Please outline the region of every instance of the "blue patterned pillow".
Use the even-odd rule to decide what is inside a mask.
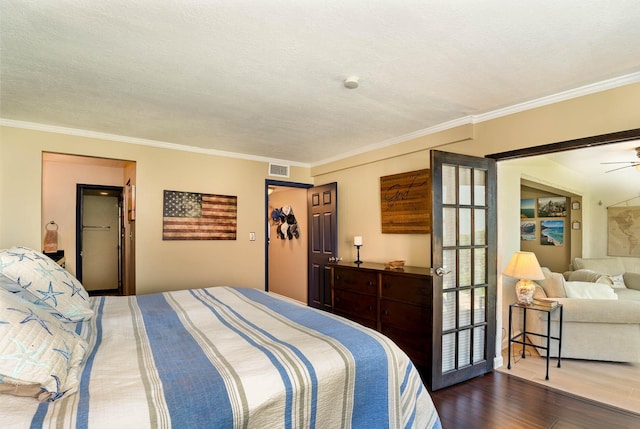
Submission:
[[[40,306],[47,305],[65,319],[74,322],[88,319],[93,315],[93,311],[90,307],[88,293],[77,279],[62,267],[42,253],[25,247],[14,247],[0,251],[0,274],[15,282],[22,291],[22,296]],[[16,287],[12,292],[21,292]]]
[[[81,366],[88,347],[86,341],[72,330],[73,326],[56,319],[33,303],[25,300],[16,294],[0,288],[0,393],[8,393],[21,396],[34,396],[41,401],[54,401],[77,390]]]

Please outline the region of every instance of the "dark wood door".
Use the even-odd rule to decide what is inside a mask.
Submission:
[[[496,177],[495,160],[436,151],[431,151],[433,211],[432,217],[433,317],[432,389],[436,390],[474,377],[493,370],[493,360],[495,356],[496,280]]]
[[[337,256],[337,183],[332,183],[308,189],[307,194],[308,199],[309,229],[308,306],[329,311],[332,307],[331,290],[331,271],[327,264],[335,260]]]

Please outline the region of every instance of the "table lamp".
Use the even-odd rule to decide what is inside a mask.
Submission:
[[[522,305],[531,305],[535,289],[535,285],[531,280],[541,280],[545,278],[534,252],[519,251],[514,253],[503,273],[505,275],[519,279],[515,286],[517,302]]]

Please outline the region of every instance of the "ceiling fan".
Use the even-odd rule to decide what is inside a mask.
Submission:
[[[619,170],[626,168],[640,166],[640,147],[637,147],[636,149],[635,147],[636,155],[639,159],[638,161],[631,161],[609,162],[602,162],[599,164],[627,164],[627,165],[609,170],[604,173],[607,173]]]

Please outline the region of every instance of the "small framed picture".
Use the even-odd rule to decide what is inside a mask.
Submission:
[[[580,203],[579,201],[576,201],[572,202],[572,210],[580,210]]]
[[[554,196],[552,197],[542,197],[538,198],[538,204],[537,211],[538,217],[566,217],[567,213],[567,197]]]

